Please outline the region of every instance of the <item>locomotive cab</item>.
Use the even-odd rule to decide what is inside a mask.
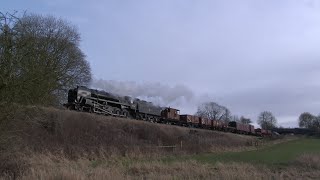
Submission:
[[[74,103],[77,98],[77,89],[76,88],[74,89],[70,89],[68,92],[68,103]]]

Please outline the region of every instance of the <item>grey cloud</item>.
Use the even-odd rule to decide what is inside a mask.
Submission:
[[[70,9],[59,0],[59,3],[49,4],[45,2],[37,2],[37,7],[30,3],[12,3],[12,7],[20,6],[36,13],[46,11],[52,14],[68,19],[78,26],[83,40],[81,45],[91,64],[94,76],[98,78],[114,80],[93,84],[97,87],[115,92],[144,98],[165,105],[176,106],[186,113],[194,113],[198,104],[205,101],[213,101],[228,107],[234,114],[248,116],[254,120],[262,110],[271,110],[278,118],[279,122],[287,125],[294,122],[300,113],[304,111],[309,111],[314,114],[318,114],[320,83],[318,79],[320,75],[320,2],[316,0],[270,0],[266,1],[246,0],[209,0],[195,1],[191,0],[179,1],[166,0],[156,1],[141,0],[131,1],[105,1],[91,3],[66,1],[67,5],[72,3],[74,8]],[[9,5],[4,5],[6,9],[10,9]]]
[[[198,104],[205,101],[213,101],[228,107],[234,114],[248,116],[254,120],[262,110],[271,110],[278,118],[280,123],[288,124],[293,123],[301,112],[306,111],[318,114],[319,100],[317,93],[320,89],[318,78],[320,74],[320,55],[319,51],[320,43],[320,2],[309,0],[276,0],[264,1],[246,0],[242,1],[234,0],[212,1],[208,0],[200,1],[176,1],[164,0],[155,2],[149,1],[136,1],[132,3],[123,3],[109,2],[93,5],[93,15],[99,23],[88,25],[96,27],[85,30],[85,44],[90,44],[95,46],[86,46],[88,57],[92,63],[95,76],[104,79],[114,79],[113,83],[124,88],[115,89],[119,92],[128,93],[173,106],[177,106],[185,112],[194,113]],[[174,87],[178,84],[182,84],[184,88]],[[125,85],[118,82],[132,82]],[[134,81],[152,83],[133,83]],[[137,91],[131,91],[131,87]]]

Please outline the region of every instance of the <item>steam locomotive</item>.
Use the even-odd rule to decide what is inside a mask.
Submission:
[[[232,122],[226,123],[222,121],[195,116],[186,114],[180,115],[180,111],[177,109],[169,107],[163,107],[157,106],[150,102],[127,96],[120,96],[106,92],[88,88],[84,86],[79,86],[68,91],[68,102],[64,106],[70,110],[74,110],[112,116],[148,121],[152,122],[198,128],[225,131],[244,134],[262,136],[271,136],[271,131],[262,129],[254,129],[254,125],[242,124],[238,122]]]

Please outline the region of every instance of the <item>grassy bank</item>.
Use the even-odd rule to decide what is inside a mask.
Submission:
[[[207,162],[197,156],[189,156],[193,158],[181,159],[178,158],[173,161],[168,162],[160,158],[156,160],[145,160],[145,157],[131,159],[130,157],[121,158],[113,157],[100,157],[97,159],[80,158],[76,160],[71,160],[62,155],[42,154],[38,154],[28,157],[30,168],[22,173],[19,179],[91,179],[231,179],[237,179],[241,180],[254,179],[316,179],[320,176],[320,153],[316,150],[318,152],[310,153],[301,152],[295,157],[290,158],[290,162],[282,166],[269,166],[269,164],[252,162],[251,160],[239,161],[235,162],[230,159],[225,159],[221,161],[211,161]],[[280,145],[291,144],[291,141]],[[292,149],[285,149],[289,152],[292,152]],[[304,139],[301,144],[305,143]],[[261,152],[259,149],[257,152]],[[295,144],[299,145],[300,143]]]
[[[257,140],[256,137],[204,130],[197,130],[179,127],[111,117],[100,116],[92,114],[60,110],[51,108],[25,107],[19,107],[5,115],[6,119],[1,118],[0,147],[0,166],[1,174],[0,179],[108,179],[300,179],[315,179],[320,176],[320,144],[319,139],[304,139],[290,138],[268,141],[261,147],[252,146],[252,142]],[[173,149],[162,148],[167,146],[178,146]]]
[[[12,107],[2,107],[0,117],[0,172],[18,176],[22,173],[29,170],[33,163],[35,156],[43,157],[45,155],[72,162],[81,159],[86,159],[93,162],[99,159],[107,159],[127,157],[131,158],[150,157],[158,157],[170,154],[180,155],[222,151],[237,151],[252,147],[251,142],[255,140],[255,137],[206,130],[192,129],[167,125],[150,123],[141,121],[101,116],[93,114],[54,109],[55,108],[29,107],[22,107],[14,104]],[[166,146],[176,146],[176,148],[166,148]],[[4,113],[3,109],[11,109]]]

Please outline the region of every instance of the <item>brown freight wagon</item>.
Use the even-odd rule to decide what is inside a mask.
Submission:
[[[272,131],[270,130],[266,130],[266,136],[272,136]]]
[[[225,129],[227,126],[227,124],[222,121],[218,120],[211,120],[211,127],[212,129],[221,130],[225,130]]]
[[[197,116],[192,116],[192,125],[196,127],[201,127],[202,126],[201,122],[201,118]]]
[[[263,129],[259,128],[257,129],[255,129],[255,131],[256,135],[261,136],[267,136],[268,134],[268,130]]]
[[[199,127],[200,119],[198,116],[183,114],[185,115],[180,115],[180,122],[184,125]]]
[[[248,124],[244,124],[233,121],[231,123],[230,121],[228,125],[231,127],[234,127],[237,133],[245,134],[249,134],[250,132],[250,126]]]
[[[189,123],[191,124],[192,123],[192,119],[193,119],[192,115],[188,115],[184,114],[185,115],[180,115],[180,121],[186,123],[190,124]]]
[[[172,108],[168,107],[170,108],[165,108],[165,109],[161,111],[161,118],[162,122],[167,123],[174,124],[178,124],[180,119],[180,114],[179,116],[180,110]]]
[[[204,117],[199,117],[199,126],[202,128],[208,128],[209,119]]]
[[[255,129],[255,134],[258,136],[262,136],[261,131],[261,130],[262,129],[259,128]]]
[[[192,124],[199,126],[201,125],[200,117],[196,116],[192,116]]]
[[[250,133],[250,134],[254,135],[252,134],[255,134],[255,130],[253,125],[249,125]]]
[[[246,124],[236,123],[239,124],[237,128],[237,130],[242,132],[244,134],[250,134],[251,130],[250,129],[250,125],[248,124]]]
[[[205,123],[206,128],[208,129],[212,129],[212,120],[211,119],[207,119],[207,121]]]
[[[267,134],[267,130],[263,129],[261,129],[261,134],[262,136],[266,136]]]

